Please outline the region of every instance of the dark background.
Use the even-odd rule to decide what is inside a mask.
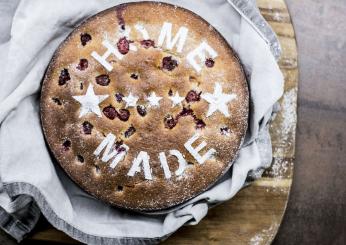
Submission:
[[[277,236],[274,241],[273,245],[289,244],[330,245],[328,244],[346,245],[346,151],[345,147],[346,133],[346,0],[286,0],[288,5],[295,29],[297,38],[299,54],[299,70],[300,74],[298,98],[298,120],[296,150],[296,159],[294,173],[294,179],[287,210]],[[9,38],[8,25],[5,19],[6,13],[0,10],[0,43]],[[0,244],[17,244],[0,230]],[[7,0],[0,0],[1,5],[13,6],[15,1]]]
[[[296,33],[298,46],[299,72],[300,72],[298,98],[298,122],[296,144],[296,158],[292,189],[286,213],[284,219],[274,243],[275,245],[282,244],[346,244],[346,122],[346,0],[286,0],[292,18]]]

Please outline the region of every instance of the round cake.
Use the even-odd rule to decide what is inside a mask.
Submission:
[[[80,186],[89,193],[100,199],[118,207],[139,211],[162,210],[184,202],[208,189],[228,170],[237,156],[247,129],[249,102],[248,86],[242,67],[236,54],[220,34],[208,23],[196,14],[177,6],[154,2],[141,2],[119,5],[99,13],[85,21],[74,30],[59,47],[49,65],[42,85],[41,104],[41,120],[47,142],[56,159],[69,176]]]

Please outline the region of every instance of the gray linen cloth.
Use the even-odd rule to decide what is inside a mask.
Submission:
[[[19,241],[33,228],[41,212],[53,226],[82,242],[90,244],[147,244],[156,243],[167,237],[185,224],[197,224],[207,213],[209,208],[231,198],[244,186],[249,173],[261,173],[261,169],[269,166],[271,162],[271,145],[267,126],[273,111],[273,106],[283,93],[283,77],[276,62],[280,52],[280,47],[275,35],[261,16],[253,1],[225,0],[189,0],[163,1],[187,8],[200,15],[215,27],[238,53],[246,72],[249,83],[251,102],[249,126],[246,138],[239,155],[233,166],[233,171],[229,171],[210,189],[182,205],[156,213],[134,213],[112,207],[94,198],[83,191],[70,180],[50,155],[44,140],[39,119],[39,95],[42,78],[53,53],[59,44],[77,24],[86,18],[104,9],[127,1],[115,0],[73,0],[43,0],[29,1],[21,0],[18,5],[11,20],[5,20],[12,25],[9,40],[0,44],[0,201],[0,226],[7,232]]]

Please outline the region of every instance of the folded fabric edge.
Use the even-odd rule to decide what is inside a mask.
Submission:
[[[34,220],[35,221],[31,222],[30,221],[31,225],[27,225],[23,224],[20,220],[16,218],[12,215],[6,212],[7,211],[0,206],[0,226],[4,231],[15,239],[19,243],[33,228],[37,222],[39,215],[34,215],[40,212],[37,206],[36,207],[36,211],[30,210],[28,211],[33,213],[33,215],[32,216]]]
[[[269,46],[272,53],[276,61],[278,61],[281,55],[282,49],[279,41],[276,34],[267,22],[263,17],[254,3],[249,3],[249,1],[239,0],[227,0],[238,12],[256,31],[265,41]]]
[[[172,235],[170,234],[163,237],[148,238],[138,237],[105,237],[90,235],[74,227],[62,219],[58,217],[56,213],[52,209],[40,191],[34,186],[28,183],[20,182],[14,182],[12,183],[3,183],[4,190],[12,197],[23,194],[28,195],[33,197],[38,207],[44,216],[55,228],[64,232],[73,238],[83,243],[90,244],[96,244],[100,245],[107,244],[127,244],[131,245],[144,244],[156,244]],[[31,231],[28,227],[24,226],[13,217],[0,207],[0,225],[4,230],[15,238],[19,243],[25,236],[25,235]]]

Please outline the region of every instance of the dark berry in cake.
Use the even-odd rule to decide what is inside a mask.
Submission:
[[[84,163],[84,157],[81,155],[77,155],[77,159],[80,163]]]
[[[117,46],[117,47],[120,53],[124,55],[128,53],[129,52],[129,48],[130,42],[125,38],[127,37],[123,37],[118,41]]]
[[[92,38],[90,34],[86,33],[82,33],[80,36],[81,43],[84,47],[89,41],[91,41]]]
[[[122,121],[127,121],[129,119],[130,115],[130,114],[129,110],[125,109],[120,109],[118,112],[118,118]]]
[[[53,99],[52,97],[53,102],[57,104],[58,105],[62,105],[62,103],[60,99],[54,97]]]
[[[116,93],[115,95],[116,101],[120,103],[121,101],[122,103],[123,99],[124,95],[121,93]]]
[[[199,129],[204,128],[206,126],[205,122],[201,119],[195,119],[196,128]]]
[[[80,61],[76,68],[79,70],[83,71],[84,70],[88,68],[88,60],[83,58],[84,59],[80,59]]]
[[[201,93],[202,92],[198,93],[196,91],[192,90],[188,92],[185,98],[187,102],[190,102],[188,103],[193,102],[200,101],[200,97]]]
[[[97,84],[101,85],[102,86],[108,86],[110,82],[110,79],[108,75],[103,74],[98,76],[95,79]]]
[[[61,86],[67,84],[65,83],[71,79],[70,77],[70,73],[69,75],[68,69],[64,68],[65,69],[61,70],[59,78],[59,80],[58,84]]]
[[[114,147],[117,151],[123,144],[123,140],[119,140],[115,142],[115,145]]]
[[[113,106],[109,105],[110,106],[105,107],[103,110],[104,115],[111,120],[113,120],[117,117],[117,113],[118,114],[116,110]]]
[[[193,116],[193,111],[192,109],[183,107],[182,111],[180,112],[179,113],[176,117],[177,120],[181,117],[189,116]]]
[[[71,145],[71,141],[69,140],[65,140],[63,143],[63,148],[66,152],[67,151],[70,149]]]
[[[145,106],[143,105],[139,105],[138,104],[137,109],[138,114],[142,116],[143,118],[147,113],[147,111]]]
[[[155,42],[153,40],[149,40],[150,39],[146,40],[142,40],[140,43],[142,46],[143,47],[147,49],[151,47],[154,47],[155,46]]]
[[[226,127],[221,127],[220,130],[221,134],[224,135],[229,135],[231,131],[230,128],[229,128],[225,126]]]
[[[205,64],[208,68],[212,68],[214,66],[215,62],[212,58],[208,58],[207,60],[206,58]]]
[[[178,62],[176,60],[172,59],[172,56],[167,56],[169,57],[164,57],[162,61],[162,65],[163,69],[165,69],[169,71],[171,71],[178,66]]]
[[[126,138],[128,138],[133,135],[136,131],[136,129],[131,125],[125,132],[124,134]]]
[[[82,126],[84,134],[91,134],[93,127],[93,126],[90,122],[86,121],[84,122],[83,122]]]
[[[169,129],[173,129],[176,125],[177,124],[177,120],[172,117],[174,116],[170,115],[167,115],[164,119],[164,123],[165,127]]]
[[[135,80],[139,79],[138,78],[138,74],[132,73],[130,77]]]
[[[121,146],[122,147],[119,147],[117,151],[118,151],[118,153],[125,151],[126,151],[125,147]]]
[[[118,20],[118,24],[119,24],[122,30],[125,30],[125,21],[123,17],[123,13],[124,9],[122,8],[120,8],[116,10],[116,15]]]

